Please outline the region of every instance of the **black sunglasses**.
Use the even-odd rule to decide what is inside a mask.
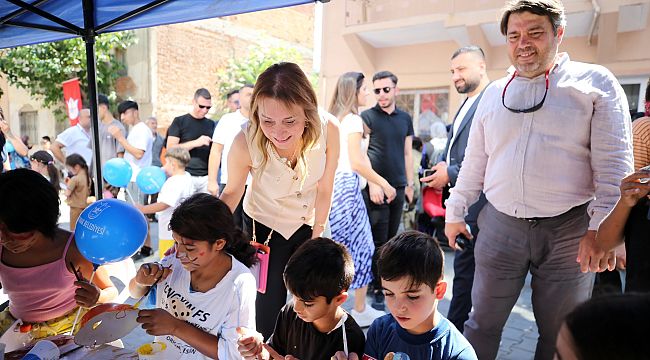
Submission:
[[[508,107],[505,103],[505,96],[507,88],[514,79],[518,74],[516,70],[513,75],[504,88],[502,94],[502,105],[508,110],[514,113],[531,113],[536,111],[540,109],[544,103],[548,92],[549,86],[549,77],[550,69],[545,72],[545,92],[543,97],[540,102],[532,107],[524,109],[515,109]]]
[[[390,89],[394,89],[394,87],[385,87],[381,88],[376,88],[373,90],[376,95],[379,95],[382,90],[383,90],[383,92],[387,94],[388,93],[392,90]]]
[[[211,106],[202,105],[198,105],[200,109],[206,109],[210,110],[211,108]]]

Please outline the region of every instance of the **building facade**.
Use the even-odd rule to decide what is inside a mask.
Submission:
[[[429,131],[428,124],[439,118],[447,123],[451,122],[463,99],[451,85],[449,66],[451,54],[461,46],[472,44],[481,46],[486,53],[488,74],[492,80],[502,77],[510,65],[505,48],[505,39],[499,32],[499,22],[504,0],[337,0],[324,5],[321,80],[321,100],[327,103],[331,97],[338,77],[346,71],[362,71],[369,79],[377,71],[390,70],[398,76],[401,93],[398,97],[398,105],[413,115],[416,134],[426,138]],[[567,15],[567,29],[559,51],[567,51],[574,60],[600,64],[610,69],[618,78],[625,90],[632,110],[642,111],[645,89],[650,73],[650,49],[646,45],[650,36],[648,21],[650,0],[563,0]]]

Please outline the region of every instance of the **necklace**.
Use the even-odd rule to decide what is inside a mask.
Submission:
[[[283,157],[280,156],[277,151],[273,145],[271,145],[271,150],[275,158],[282,163],[288,167],[292,169],[293,169],[294,164],[292,163],[294,162],[296,157],[297,148],[297,146],[292,155],[291,158]]]

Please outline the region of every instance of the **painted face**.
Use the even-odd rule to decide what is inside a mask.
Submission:
[[[576,353],[576,349],[572,335],[566,324],[567,323],[563,323],[559,331],[556,342],[556,352],[554,356],[554,360],[577,360],[579,359]]]
[[[436,305],[438,300],[442,299],[446,290],[446,282],[440,281],[434,290],[425,284],[421,284],[417,287],[409,287],[410,283],[410,278],[406,276],[394,281],[381,280],[384,291],[387,307],[400,326],[412,334],[422,334],[428,332],[433,328]]]
[[[186,270],[191,272],[200,268],[210,263],[225,244],[225,240],[217,240],[214,244],[210,244],[208,241],[194,240],[184,237],[172,230],[172,236],[175,242],[175,256],[179,259]]]
[[[481,81],[481,76],[485,69],[484,63],[477,54],[470,53],[462,53],[451,60],[451,79],[459,94],[467,94],[477,89]]]
[[[390,78],[382,78],[384,79],[379,79],[373,82],[373,87],[375,95],[377,102],[381,108],[389,108],[395,104],[395,98],[397,91],[396,86]],[[385,91],[388,90],[388,92]]]
[[[259,115],[260,127],[265,136],[269,139],[278,151],[279,154],[284,157],[290,157],[294,155],[297,148],[302,140],[302,136],[306,125],[306,121],[303,109],[296,105],[292,105],[288,106],[278,100],[271,98],[264,98],[260,100],[259,111]]]
[[[328,304],[325,296],[319,296],[310,300],[303,300],[293,295],[294,311],[300,319],[306,322],[311,323],[320,319],[324,319],[329,314],[333,314],[337,305],[335,299],[334,299]]]
[[[507,27],[507,35],[508,55],[511,62],[522,77],[532,78],[542,74],[552,66],[564,33],[564,28],[558,27],[556,36],[553,32],[552,25],[548,17],[534,14],[527,12],[521,12],[519,13],[514,13],[509,16]]]
[[[369,94],[368,88],[365,82],[364,83],[359,90],[357,96],[358,107],[366,106],[367,104],[367,98]]]
[[[211,108],[212,104],[210,99],[206,99],[202,97],[199,96],[197,99],[193,100],[193,110],[192,114],[195,118],[199,119],[203,119],[207,114]]]
[[[37,240],[35,230],[24,232],[19,233],[11,232],[8,228],[4,223],[0,223],[0,244],[6,249],[13,253],[22,253],[30,249]]]

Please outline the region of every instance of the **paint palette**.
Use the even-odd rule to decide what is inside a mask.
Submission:
[[[83,317],[80,323],[80,329],[75,335],[75,343],[79,345],[88,346],[93,346],[105,344],[120,339],[128,334],[139,325],[136,321],[138,314],[138,310],[127,304],[116,304],[108,303],[96,306],[87,312]]]

